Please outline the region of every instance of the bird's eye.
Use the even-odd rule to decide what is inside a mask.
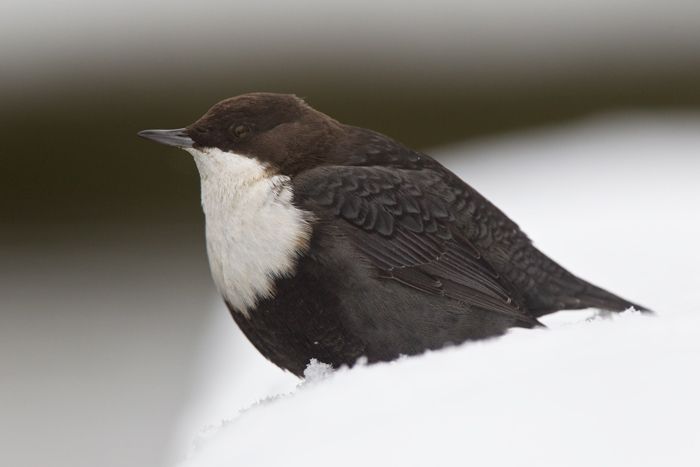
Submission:
[[[243,138],[249,135],[250,131],[250,127],[243,125],[238,125],[234,130],[234,135],[238,138]]]

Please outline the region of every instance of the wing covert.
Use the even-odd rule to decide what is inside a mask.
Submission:
[[[461,232],[450,204],[456,197],[449,189],[440,173],[429,169],[407,170],[377,166],[331,166],[318,168],[294,178],[295,195],[302,208],[331,217],[340,230],[377,271],[380,277],[392,279],[429,294],[441,295],[495,312],[515,317],[521,321],[532,325],[539,324],[513,297],[510,286]]]

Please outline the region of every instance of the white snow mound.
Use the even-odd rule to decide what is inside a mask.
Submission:
[[[609,320],[594,319],[547,330],[514,330],[504,337],[454,347],[391,363],[341,369],[325,380],[301,386],[292,396],[253,406],[222,426],[217,434],[201,444],[185,466],[296,465],[439,465],[443,464],[500,465],[611,465],[692,465],[699,460],[697,445],[700,414],[698,369],[700,316],[695,315],[666,318],[641,316],[638,312],[626,312]]]

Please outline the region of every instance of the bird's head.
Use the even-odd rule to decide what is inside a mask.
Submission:
[[[139,136],[161,143],[182,148],[192,153],[197,161],[201,171],[209,162],[205,159],[215,153],[220,158],[227,154],[249,158],[260,163],[273,173],[292,176],[300,172],[328,163],[341,130],[339,123],[324,114],[314,110],[296,96],[267,93],[255,93],[242,95],[219,102],[197,121],[186,127],[174,130],[147,130],[140,132]]]

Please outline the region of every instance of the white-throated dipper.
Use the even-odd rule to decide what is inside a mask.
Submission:
[[[499,335],[511,327],[534,327],[540,316],[564,309],[598,308],[607,310],[644,309],[574,276],[536,249],[518,226],[480,194],[432,158],[377,132],[342,124],[306,105],[301,99],[291,95],[256,93],[223,100],[192,125],[176,130],[145,130],[139,136],[186,150],[194,156],[201,178],[202,204],[206,219],[207,248],[213,279],[238,325],[263,356],[300,377],[312,358],[335,366],[354,364],[363,355],[371,362],[386,361],[455,343]]]

